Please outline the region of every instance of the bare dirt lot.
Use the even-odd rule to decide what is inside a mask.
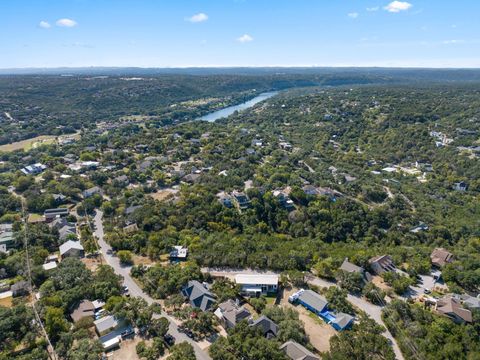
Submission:
[[[299,318],[304,324],[305,331],[311,344],[320,352],[325,352],[329,351],[330,347],[329,341],[331,337],[335,335],[336,331],[329,325],[317,316],[301,306],[295,306],[288,302],[288,297],[299,289],[293,289],[291,290],[285,290],[280,305],[282,306],[295,308],[299,313]]]
[[[178,193],[178,190],[176,189],[169,188],[165,189],[159,190],[156,192],[149,195],[156,200],[160,201],[164,201],[171,197],[175,196],[176,193]]]

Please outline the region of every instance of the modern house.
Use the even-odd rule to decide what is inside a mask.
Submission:
[[[192,307],[201,309],[202,311],[206,311],[210,309],[216,301],[214,296],[204,285],[199,282],[195,280],[191,280],[182,290],[182,294],[188,299]]]
[[[432,264],[433,265],[439,268],[443,267],[443,266],[454,261],[454,255],[443,248],[435,248],[432,252],[430,256]]]
[[[69,209],[67,208],[54,208],[52,209],[48,209],[44,211],[44,213],[45,221],[49,223],[58,218],[64,217],[69,215]]]
[[[44,165],[40,163],[35,163],[35,164],[27,166],[21,169],[21,172],[26,175],[36,175],[44,171],[47,167]]]
[[[250,205],[250,201],[248,197],[245,193],[234,190],[231,194],[233,200],[235,204],[238,208],[239,210],[243,210],[247,209]]]
[[[461,298],[463,302],[463,306],[471,310],[479,310],[480,308],[480,298],[471,296],[467,294],[465,294],[460,297]]]
[[[87,300],[84,300],[79,303],[71,313],[70,316],[75,323],[78,322],[84,318],[93,318],[95,309],[91,301]]]
[[[222,326],[226,329],[232,328],[239,322],[246,319],[250,318],[251,314],[245,307],[238,305],[235,301],[231,300],[227,300],[226,302],[220,304],[215,312],[215,314],[219,320]]]
[[[256,320],[250,323],[250,326],[256,328],[260,329],[264,337],[268,339],[270,339],[276,337],[278,332],[278,325],[266,316],[261,316]]]
[[[60,254],[61,258],[63,259],[67,257],[73,257],[82,258],[85,256],[84,249],[80,242],[81,241],[77,241],[69,240],[68,241],[59,246]]]
[[[471,323],[473,320],[471,311],[462,307],[460,300],[450,295],[447,295],[439,300],[436,304],[436,311],[442,315],[450,318],[456,323],[462,324],[463,323]]]
[[[320,360],[320,358],[307,349],[302,345],[296,342],[292,341],[288,341],[280,346],[280,350],[282,350],[289,359],[296,360]]]
[[[179,246],[174,246],[172,251],[169,253],[169,257],[171,261],[183,261],[187,259],[188,253],[188,249],[187,247]]]
[[[465,192],[468,188],[468,184],[463,181],[462,181],[454,184],[453,189],[457,191]]]
[[[265,295],[271,293],[276,293],[278,289],[278,281],[279,277],[278,275],[262,274],[237,274],[235,277],[236,284],[240,285],[241,289],[241,293],[246,296],[256,296]]]
[[[393,271],[397,270],[390,255],[381,255],[381,256],[377,256],[370,259],[369,262],[370,266],[374,272],[375,274],[380,275],[385,272]]]
[[[287,190],[274,190],[273,192],[273,196],[275,196],[278,200],[281,206],[288,211],[291,211],[295,209],[295,206],[293,202],[290,198]]]

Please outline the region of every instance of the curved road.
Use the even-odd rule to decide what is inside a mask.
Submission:
[[[119,259],[112,254],[108,254],[107,251],[111,250],[110,245],[105,242],[102,218],[104,213],[97,209],[94,219],[95,228],[94,233],[97,239],[102,252],[103,257],[108,265],[109,265],[114,269],[115,273],[123,277],[123,282],[129,289],[130,295],[143,298],[149,305],[156,301],[143,291],[132,278],[130,274],[131,266],[124,266],[120,265]],[[170,324],[169,333],[175,337],[177,343],[185,341],[189,342],[194,348],[198,360],[211,360],[210,356],[203,350],[199,346],[196,342],[185,335],[185,334],[178,331],[178,327],[174,321],[169,315],[162,311],[161,315],[169,320]]]
[[[405,360],[395,339],[386,327],[381,317],[382,311],[382,307],[371,303],[359,297],[348,294],[348,301],[366,313],[379,324],[385,328],[383,335],[391,341],[392,347],[396,357],[399,360]],[[260,271],[244,269],[236,269],[202,268],[202,272],[207,272],[214,276],[231,277],[239,273],[266,274],[278,274],[280,273],[269,271]],[[315,286],[324,287],[337,286],[335,283],[322,279],[311,274],[306,274],[306,282]]]

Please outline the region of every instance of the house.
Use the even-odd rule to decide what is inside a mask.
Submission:
[[[96,312],[104,307],[105,304],[106,303],[100,300],[95,300],[91,302],[93,303],[92,304],[94,308],[95,313]]]
[[[233,206],[232,200],[231,197],[224,192],[223,191],[219,193],[218,192],[217,197],[220,203],[224,206],[228,208],[232,208]]]
[[[95,309],[91,301],[87,300],[84,300],[79,303],[71,313],[70,316],[75,323],[78,322],[84,318],[89,318],[87,317],[93,318],[95,310]]]
[[[84,190],[82,193],[83,198],[86,199],[95,195],[102,195],[103,192],[101,188],[97,186],[94,186],[94,187]]]
[[[328,311],[327,307],[328,303],[324,297],[315,292],[311,290],[307,290],[301,289],[301,290],[289,297],[289,302],[301,304],[303,306],[307,309],[316,314],[323,317]]]
[[[80,242],[81,241],[77,241],[69,240],[68,241],[62,244],[59,249],[61,258],[63,259],[67,257],[72,257],[83,258],[85,254],[84,249]]]
[[[284,150],[288,151],[292,149],[292,145],[290,143],[283,141],[279,143],[279,147],[283,150]]]
[[[295,206],[293,202],[290,198],[288,194],[289,190],[274,190],[273,192],[273,196],[277,198],[281,206],[288,211],[291,211],[295,209]]]
[[[137,210],[143,207],[140,205],[136,205],[134,206],[130,206],[125,209],[125,213],[126,215],[130,215],[132,214]]]
[[[68,216],[69,212],[68,208],[55,208],[51,209],[48,209],[44,211],[44,215],[45,221],[49,223],[58,218]]]
[[[340,270],[342,270],[346,272],[354,272],[359,273],[363,275],[365,271],[362,267],[356,265],[348,261],[348,258],[345,258],[340,268]]]
[[[234,201],[237,207],[241,210],[247,209],[250,205],[250,201],[246,194],[242,192],[239,192],[235,190],[231,193],[232,198]]]
[[[181,180],[186,183],[193,184],[197,183],[199,181],[201,174],[195,173],[191,173],[182,177]]]
[[[202,284],[195,280],[191,280],[182,290],[182,294],[188,299],[192,307],[201,309],[203,311],[209,310],[216,301],[213,294]]]
[[[45,271],[49,271],[54,269],[57,268],[57,263],[54,261],[50,261],[52,262],[48,262],[42,265],[42,267]]]
[[[230,299],[225,302],[220,304],[215,312],[215,314],[219,320],[219,321],[225,329],[233,328],[239,322],[246,319],[250,318],[251,314],[245,307],[241,307],[234,301]]]
[[[64,241],[68,238],[69,238],[73,237],[71,235],[75,236],[76,239],[76,229],[75,224],[71,223],[67,223],[67,224],[58,229],[59,235],[60,240]]]
[[[14,247],[15,241],[15,239],[13,235],[13,225],[11,224],[1,224],[0,227],[0,252],[7,253],[10,249]]]
[[[463,181],[462,181],[454,184],[453,188],[454,190],[463,192],[467,190],[468,188],[468,184]]]
[[[22,280],[12,285],[10,289],[12,292],[12,296],[15,297],[26,295],[29,291],[29,284],[25,281]]]
[[[122,324],[122,321],[117,320],[114,316],[110,315],[97,319],[94,323],[98,336],[103,336],[110,333],[115,330],[119,328]]]
[[[371,267],[375,274],[379,275],[385,272],[391,271],[395,271],[396,269],[392,259],[391,256],[387,255],[383,255],[375,257],[374,257],[369,260],[369,263]]]
[[[170,252],[169,257],[171,261],[181,261],[186,260],[186,259],[188,255],[188,249],[187,247],[179,246],[174,246],[172,251]]]
[[[52,196],[56,205],[59,205],[64,203],[67,199],[67,197],[65,195],[61,194],[52,194]]]
[[[129,179],[126,175],[122,175],[117,177],[113,179],[113,181],[115,185],[120,186],[127,186],[129,183]]]
[[[465,294],[460,297],[463,302],[463,306],[471,310],[479,310],[480,308],[480,298],[474,297],[467,294]]]
[[[472,323],[472,315],[471,311],[462,307],[460,300],[450,295],[448,295],[437,301],[436,307],[436,311],[441,314],[452,319],[456,323]]]
[[[287,357],[293,360],[320,360],[320,358],[307,349],[302,345],[296,342],[292,341],[288,341],[279,347],[284,352]]]
[[[44,165],[40,163],[35,163],[35,164],[27,166],[21,169],[21,172],[26,175],[36,175],[44,171],[47,167]]]
[[[331,323],[332,327],[338,331],[340,331],[344,330],[348,328],[353,324],[354,318],[354,317],[348,314],[344,313],[338,313],[334,315],[335,319],[331,321]]]
[[[279,277],[278,275],[260,274],[237,274],[235,277],[236,284],[240,285],[241,289],[240,290],[243,295],[250,296],[256,296],[265,295],[271,293],[276,293],[278,289],[278,281]]]
[[[432,264],[433,265],[440,268],[454,261],[454,255],[443,248],[435,248],[432,252],[430,256]]]
[[[256,320],[252,322],[251,322],[249,326],[259,329],[264,337],[268,339],[270,339],[276,337],[278,332],[278,325],[266,316],[261,316]]]
[[[135,223],[128,225],[124,227],[123,226],[123,231],[127,234],[131,234],[137,231],[138,231],[138,225]]]

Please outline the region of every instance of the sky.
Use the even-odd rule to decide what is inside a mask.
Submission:
[[[0,68],[113,66],[158,67],[267,66],[366,66],[399,67],[480,67],[480,0],[474,0],[290,0],[0,0]]]

